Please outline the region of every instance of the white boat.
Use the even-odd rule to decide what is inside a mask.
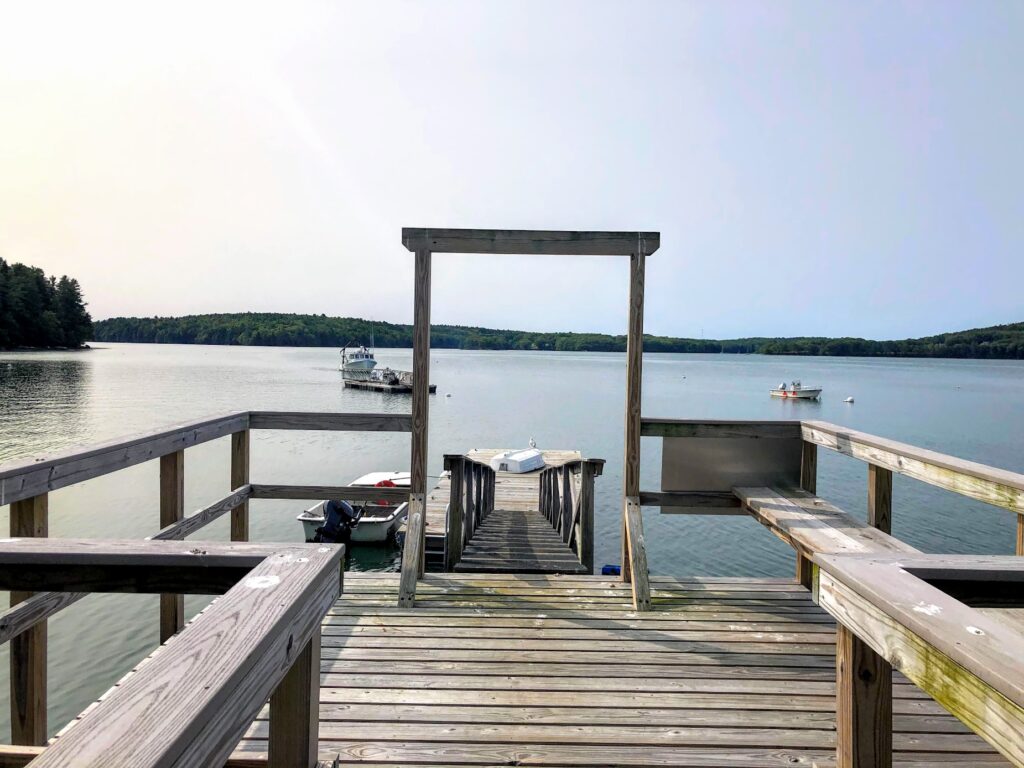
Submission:
[[[368,379],[377,363],[374,356],[373,350],[363,346],[356,347],[350,352],[348,346],[341,349],[342,361],[338,369],[343,373],[343,378],[360,379]]]
[[[822,389],[821,387],[804,387],[799,380],[797,380],[788,385],[784,382],[780,384],[778,388],[770,389],[771,396],[786,399],[804,399],[815,400],[819,399]]]
[[[527,449],[506,451],[496,454],[489,462],[492,469],[502,472],[519,473],[524,473],[543,468],[545,464],[542,452],[536,448],[532,447]]]
[[[407,514],[408,504],[404,502],[397,504],[383,501],[377,502],[353,502],[352,507],[358,512],[361,508],[362,514],[357,525],[351,530],[351,543],[383,543],[393,536],[398,526]],[[391,487],[408,488],[410,484],[410,472],[372,472],[356,479],[349,485],[360,487]],[[324,524],[324,500],[298,515],[296,519],[303,524],[306,541],[312,541],[318,528]]]

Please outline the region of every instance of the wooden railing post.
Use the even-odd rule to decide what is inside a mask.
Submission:
[[[873,464],[868,464],[868,523],[886,533],[891,535],[892,471]]]
[[[632,542],[629,535],[631,523],[627,518],[631,508],[630,499],[638,500],[640,480],[641,404],[645,265],[647,244],[643,236],[638,236],[636,247],[630,258],[629,308],[626,359],[626,392],[623,491],[623,511],[621,577],[623,582],[629,582],[637,577],[633,572],[633,566],[642,561],[646,565],[646,553],[639,557],[629,550],[631,546],[643,546],[643,535],[633,537]],[[649,604],[649,598],[643,599],[647,577],[646,573],[639,576],[645,582],[639,593],[634,587],[634,603],[643,611]],[[633,528],[642,530],[642,521],[637,503]]]
[[[231,439],[231,490],[250,483],[250,430],[246,429],[232,434]],[[231,540],[245,542],[249,540],[249,505],[247,499],[231,511]]]
[[[837,768],[892,768],[892,668],[888,662],[842,624],[836,626],[837,720]]]
[[[630,556],[630,564],[633,572],[632,589],[634,608],[637,612],[650,610],[652,606],[650,594],[647,563],[641,509],[638,498],[631,497],[626,499],[624,518],[626,522],[627,550]]]
[[[446,456],[445,461],[445,467],[450,473],[450,486],[445,555],[445,570],[449,572],[453,571],[455,566],[461,559],[463,550],[465,530],[464,511],[464,475],[465,459],[461,456]]]
[[[561,469],[562,481],[562,496],[561,517],[559,527],[564,542],[569,543],[571,536],[572,515],[573,511],[572,482],[571,472],[568,465],[564,465]]]
[[[467,471],[464,472],[465,482],[465,495],[466,499],[465,508],[465,512],[467,524],[467,541],[474,535],[476,528],[476,514],[473,465],[470,464]]]
[[[1017,513],[1017,526],[1016,549],[1016,555],[1020,556],[1024,556],[1024,515]]]
[[[10,640],[11,738],[14,745],[44,746],[47,742],[47,623],[45,619]],[[44,493],[30,498],[10,503],[10,534],[12,538],[48,537],[48,495]],[[9,603],[12,607],[31,597],[35,593],[11,590]]]
[[[808,441],[802,441],[802,448],[800,478],[800,488],[811,494],[816,494],[817,465],[817,445]],[[812,562],[797,551],[796,556],[796,580],[809,591],[812,587],[813,575]]]
[[[316,630],[296,658],[284,678],[279,682],[270,699],[268,758],[268,768],[312,768],[318,764],[320,670],[321,660],[321,633]]]
[[[595,469],[592,462],[586,460],[582,462],[581,471],[580,500],[581,510],[579,528],[577,539],[578,553],[581,564],[587,569],[587,573],[593,573],[594,563],[594,487]]]
[[[184,518],[184,449],[160,457],[160,492],[159,509],[161,529],[178,522]],[[184,627],[184,594],[160,594],[159,638],[161,645]]]

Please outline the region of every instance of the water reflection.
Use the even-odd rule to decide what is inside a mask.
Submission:
[[[91,376],[91,366],[82,359],[28,357],[24,354],[0,359],[0,461],[39,455],[80,443],[85,440],[87,419],[84,404]]]

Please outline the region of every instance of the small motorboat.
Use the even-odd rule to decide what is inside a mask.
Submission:
[[[395,503],[383,500],[379,501],[345,503],[352,508],[352,513],[344,516],[354,518],[350,523],[346,520],[350,542],[355,543],[383,543],[393,537],[397,528],[408,512],[408,502]],[[330,512],[329,506],[345,499],[321,501],[298,515],[296,519],[303,524],[306,542],[316,540],[318,530],[324,527],[328,516],[324,512]],[[408,488],[410,484],[410,472],[373,472],[358,478],[349,485],[356,487],[391,487]]]
[[[377,363],[372,347],[361,346],[355,347],[350,353],[348,344],[341,349],[342,361],[339,367],[344,379],[369,380]]]
[[[546,465],[542,452],[535,447],[526,448],[528,449],[503,451],[492,457],[489,463],[492,469],[498,472],[525,473],[541,469]]]
[[[784,382],[780,384],[778,388],[770,389],[771,396],[787,399],[802,399],[815,400],[819,399],[822,389],[821,387],[804,387],[798,379],[788,385]]]

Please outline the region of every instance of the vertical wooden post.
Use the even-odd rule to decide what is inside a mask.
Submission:
[[[630,258],[629,310],[626,361],[626,391],[623,490],[623,523],[621,577],[625,583],[636,577],[632,570],[634,559],[629,550],[630,543],[625,515],[629,507],[625,500],[639,497],[642,362],[643,342],[644,292],[646,246],[644,240],[638,237],[637,248]],[[642,536],[632,544],[642,543]]]
[[[1024,556],[1024,515],[1018,514],[1017,519],[1016,555],[1020,556]]]
[[[469,463],[468,470],[464,472],[465,492],[466,496],[465,513],[467,520],[467,540],[471,539],[475,532],[476,528],[476,514],[473,465]]]
[[[649,611],[652,606],[649,587],[647,562],[644,539],[641,507],[637,497],[626,498],[625,507],[626,535],[633,574],[632,587],[634,610],[639,611]]]
[[[311,768],[317,765],[318,755],[319,693],[320,686],[321,640],[320,632],[316,631],[295,659],[291,667],[272,694],[270,700],[268,758],[268,768]]]
[[[562,536],[563,541],[568,544],[571,539],[571,532],[573,508],[572,483],[572,475],[568,465],[563,465],[560,471],[562,476],[562,497],[561,516],[559,526],[559,530]]]
[[[840,624],[836,629],[837,715],[837,768],[892,768],[892,668],[886,660],[878,655],[852,632]]]
[[[250,479],[250,429],[231,434],[231,474],[230,481],[232,490],[249,483]],[[249,503],[247,499],[231,511],[231,540],[244,542],[249,540]]]
[[[161,529],[183,519],[184,515],[184,449],[160,457],[160,493],[159,508]],[[160,594],[160,605],[159,637],[161,645],[184,627],[184,596],[180,594]]]
[[[578,537],[578,545],[580,561],[586,569],[588,574],[593,574],[594,558],[594,479],[595,475],[593,463],[585,460],[582,464],[581,471],[580,502],[581,506],[580,523],[580,529]]]
[[[817,461],[817,445],[805,440],[802,444],[800,485],[804,491],[816,495]],[[812,569],[812,562],[797,550],[796,557],[796,580],[807,589],[811,589],[813,580]]]
[[[428,444],[429,393],[431,251],[418,249],[415,254],[413,349],[413,370],[410,498],[398,604],[403,607],[412,607],[415,602],[416,580],[424,573],[425,559],[425,514]]]
[[[446,457],[446,467],[450,472],[450,489],[445,553],[446,557],[445,570],[449,572],[453,571],[455,566],[461,559],[464,542],[464,471],[465,461],[462,456]]]
[[[45,746],[47,739],[47,624],[45,619],[12,639],[10,646],[11,739],[14,745]],[[48,537],[48,495],[40,495],[10,504],[10,535],[15,538]],[[9,605],[13,606],[33,596],[33,592],[11,590]]]
[[[868,464],[868,523],[887,534],[891,534],[892,475],[892,471],[872,464]]]

